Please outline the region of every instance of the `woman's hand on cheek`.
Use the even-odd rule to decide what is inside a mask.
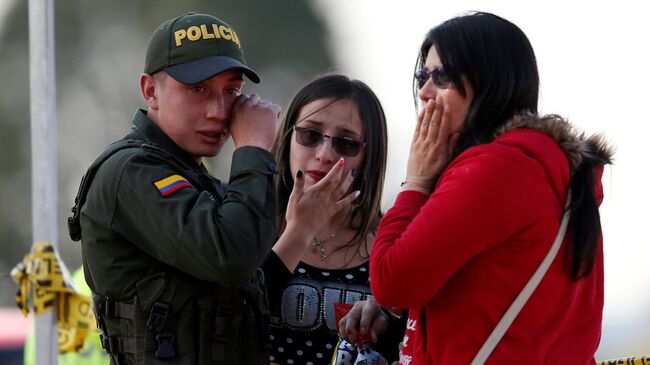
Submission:
[[[427,192],[431,191],[437,179],[449,162],[459,137],[458,133],[451,133],[449,106],[445,104],[439,95],[436,100],[428,100],[419,114],[408,160],[405,188]]]
[[[285,219],[286,225],[280,237],[272,249],[282,261],[288,270],[293,272],[299,263],[305,252],[312,244],[315,235],[335,215],[340,211],[351,205],[358,196],[358,192],[347,193],[353,181],[353,174],[344,174],[344,162],[341,158],[321,181],[304,190],[304,175],[302,171],[298,171],[294,179],[293,189],[288,201]]]

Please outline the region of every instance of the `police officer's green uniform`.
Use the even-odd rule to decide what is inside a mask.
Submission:
[[[95,306],[106,350],[117,360],[121,359],[126,363],[136,363],[139,346],[144,346],[144,358],[171,360],[174,364],[249,363],[232,360],[250,355],[263,346],[264,338],[262,311],[265,303],[258,285],[249,283],[247,291],[239,288],[255,276],[256,269],[276,237],[276,206],[274,175],[278,170],[269,151],[254,147],[242,147],[234,151],[229,188],[224,192],[221,184],[174,143],[140,110],[135,114],[133,131],[125,139],[142,142],[143,146],[126,148],[115,153],[100,166],[90,187],[80,215],[85,275],[94,294]],[[155,184],[172,176],[181,176],[183,187],[168,195]]]
[[[274,183],[277,167],[270,152],[251,146],[238,148],[233,154],[230,178],[227,188],[180,148],[151,121],[142,109],[134,115],[133,131],[122,140],[115,143],[91,166],[82,183],[71,220],[71,237],[82,240],[83,265],[86,278],[93,293],[94,307],[104,347],[115,364],[267,364],[266,299],[259,266],[276,237],[277,204]],[[175,26],[195,26],[232,35],[228,43],[233,43],[234,31],[215,17],[196,14],[168,21],[156,30],[149,47],[163,30],[168,38]],[[251,78],[245,65],[239,65],[246,75]],[[153,74],[149,69],[149,54],[145,72]],[[241,56],[226,55],[242,61]]]

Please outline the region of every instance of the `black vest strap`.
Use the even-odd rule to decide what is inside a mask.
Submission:
[[[111,318],[113,317],[124,318],[132,320],[134,319],[134,308],[132,304],[122,303],[108,297],[104,297],[93,295],[93,304],[95,305],[97,313],[104,316]]]
[[[81,240],[80,212],[81,208],[85,202],[89,188],[100,166],[111,156],[118,151],[129,148],[140,148],[143,143],[142,141],[122,139],[111,144],[107,148],[91,165],[87,170],[83,177],[79,187],[78,192],[75,198],[75,203],[71,210],[72,210],[73,215],[68,218],[68,227],[70,238],[75,242]]]
[[[131,338],[126,338],[118,336],[108,336],[100,335],[100,339],[102,346],[106,351],[110,355],[118,355],[122,353],[129,353],[136,354],[136,343],[135,339]]]

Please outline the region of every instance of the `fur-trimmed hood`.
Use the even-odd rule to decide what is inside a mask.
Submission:
[[[496,131],[494,138],[512,130],[520,128],[526,128],[538,130],[546,134],[556,141],[567,157],[569,162],[570,167],[572,174],[583,163],[588,163],[592,166],[610,164],[613,159],[613,148],[607,145],[604,136],[598,134],[587,136],[584,132],[578,131],[567,121],[558,115],[552,114],[540,117],[535,115],[526,114],[516,116],[507,122]]]

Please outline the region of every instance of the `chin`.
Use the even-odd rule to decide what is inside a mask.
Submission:
[[[200,151],[204,157],[213,157],[217,155],[221,152],[223,145],[223,143],[219,143],[221,144],[210,146],[203,149],[205,150]]]
[[[220,153],[221,149],[216,150],[218,151],[211,151],[203,154],[203,157],[214,157],[218,155]]]
[[[218,149],[202,150],[187,152],[196,160],[200,160],[203,158],[208,158],[215,157],[220,152],[221,148]]]

